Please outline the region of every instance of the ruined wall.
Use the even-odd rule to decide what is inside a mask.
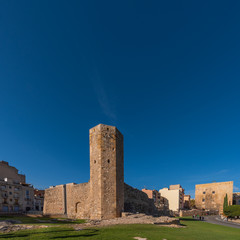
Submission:
[[[136,213],[136,212],[149,214],[150,215],[159,215],[158,209],[156,207],[154,203],[154,200],[148,198],[147,194],[137,189],[130,186],[125,183],[124,186],[124,210],[125,212],[129,212]]]
[[[57,185],[59,186],[52,187],[48,189],[45,190],[44,205],[43,213],[46,215],[63,215],[66,213],[65,198],[65,186],[63,185]]]
[[[68,217],[72,218],[87,219],[90,217],[89,208],[90,208],[89,197],[89,183],[85,183],[79,184],[71,183],[66,185],[66,202],[67,210],[66,212]]]
[[[196,185],[195,188],[195,204],[198,209],[213,210],[219,210],[221,213],[223,210],[223,206],[224,198],[227,193],[228,197],[229,205],[232,205],[233,187],[233,182],[231,181],[229,182],[225,182],[213,183]]]
[[[111,218],[120,217],[123,209],[124,200],[123,159],[123,137],[121,133],[114,127],[106,125],[100,124],[90,130],[90,194],[92,201],[90,212],[90,219],[107,219]]]
[[[120,217],[124,207],[124,185],[123,152],[123,137],[116,127],[100,124],[90,130],[90,179],[89,183],[60,185],[52,188],[46,189],[44,204],[44,214],[48,215],[67,214],[68,217],[75,218],[107,219],[118,217]]]

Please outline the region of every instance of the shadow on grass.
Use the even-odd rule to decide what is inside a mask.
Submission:
[[[93,229],[87,229],[81,230],[82,234],[78,233],[74,230],[70,229],[69,230],[65,229],[66,230],[62,230],[58,229],[60,230],[48,231],[32,231],[28,233],[24,232],[25,233],[14,233],[4,234],[0,236],[0,239],[5,239],[9,238],[12,239],[17,238],[21,238],[26,239],[26,238],[36,234],[49,234],[48,240],[49,239],[58,239],[75,238],[88,237],[92,236],[97,235],[99,230]],[[51,234],[56,234],[55,236],[51,236]],[[40,236],[42,240],[42,238],[44,236]]]
[[[180,221],[199,221],[201,220],[190,218],[179,218]]]
[[[46,217],[32,217],[26,216],[20,215],[22,216],[0,216],[0,221],[5,221],[9,220],[14,221],[19,221],[22,223],[15,222],[18,224],[58,224],[62,225],[67,224],[80,224],[85,223],[85,220],[81,219],[76,219],[78,220],[72,219],[57,219]]]
[[[58,236],[50,238],[51,239],[59,239],[74,238],[89,237],[94,236],[99,234],[97,232],[100,230],[87,230],[92,232],[83,233],[83,234],[74,235],[62,236]],[[83,229],[82,231],[84,231]]]

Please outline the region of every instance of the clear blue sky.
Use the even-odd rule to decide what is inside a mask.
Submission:
[[[115,125],[125,135],[125,181],[136,188],[160,188],[179,183],[193,196],[195,184],[234,180],[236,192],[240,187],[240,26],[240,1],[58,1],[24,1],[0,0],[0,157],[26,174],[28,182],[40,188],[71,182],[81,183],[89,181],[89,143],[88,132],[90,128],[100,123]]]

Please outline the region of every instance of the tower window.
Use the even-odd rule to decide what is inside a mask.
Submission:
[[[110,160],[108,158],[107,162],[110,163]]]
[[[96,163],[96,160],[94,160],[94,163]]]
[[[215,191],[212,191],[212,194],[215,194]]]
[[[205,202],[205,199],[202,199],[202,202]]]
[[[206,194],[205,190],[203,193],[204,194]]]

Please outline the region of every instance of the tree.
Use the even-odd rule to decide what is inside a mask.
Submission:
[[[227,193],[224,199],[224,201],[223,208],[229,207],[228,206],[228,198]]]
[[[233,205],[225,207],[224,212],[224,213],[226,216],[231,218],[238,217],[240,216],[240,205]]]
[[[190,202],[190,209],[192,209],[196,208],[195,203],[195,199],[191,199]]]
[[[227,206],[228,208],[228,198],[227,193],[224,199],[223,208],[224,215],[225,214],[227,213],[225,213]]]

